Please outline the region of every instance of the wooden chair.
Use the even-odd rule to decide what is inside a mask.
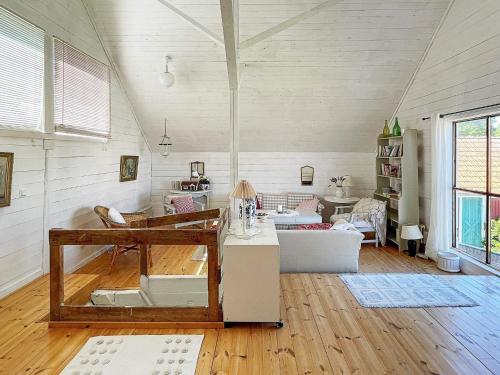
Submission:
[[[130,222],[146,219],[147,215],[143,212],[125,213],[121,213],[121,214],[126,222],[125,224],[115,222],[111,220],[108,216],[109,208],[102,206],[95,206],[94,211],[99,217],[107,229],[126,229],[131,228]],[[113,245],[112,255],[109,272],[110,274],[112,270],[117,257],[122,254],[126,253],[129,251],[140,251],[137,243],[133,244],[127,245]],[[150,268],[153,264],[152,257],[150,248],[148,248],[148,256]]]

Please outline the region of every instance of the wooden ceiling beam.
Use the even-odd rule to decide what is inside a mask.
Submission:
[[[324,9],[333,5],[339,2],[339,0],[329,0],[308,10],[279,24],[268,29],[260,33],[255,36],[244,41],[240,43],[240,48],[243,49],[250,47],[283,31],[295,25],[312,16],[317,14]]]
[[[167,0],[156,0],[165,6],[169,9],[180,18],[192,26],[197,30],[204,34],[219,45],[219,46],[224,47],[224,41],[216,34],[179,9]]]
[[[227,67],[229,79],[229,85],[230,89],[238,89],[238,66],[239,62],[238,43],[238,27],[237,22],[238,18],[237,14],[238,10],[238,2],[231,0],[220,0],[220,4],[222,20]]]

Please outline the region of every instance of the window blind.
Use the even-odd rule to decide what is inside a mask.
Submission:
[[[77,134],[91,136],[110,137],[110,75],[108,66],[100,62],[77,49],[58,39],[54,39],[54,120],[56,132]]]
[[[0,6],[0,127],[21,130],[41,130],[43,113],[44,77],[44,31]]]

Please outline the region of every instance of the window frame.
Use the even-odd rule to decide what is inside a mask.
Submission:
[[[478,261],[491,266],[491,220],[490,215],[492,198],[500,198],[500,193],[495,193],[491,191],[491,119],[500,116],[500,111],[490,113],[453,120],[452,123],[453,140],[452,138],[453,160],[452,187],[452,218],[453,222],[452,227],[452,247],[464,254],[469,255],[466,251],[457,246],[457,192],[462,192],[475,194],[486,198],[486,213],[485,237],[486,241],[485,252],[485,260],[474,258]],[[486,120],[486,187],[485,191],[478,191],[473,189],[469,189],[457,187],[457,124],[476,120]]]

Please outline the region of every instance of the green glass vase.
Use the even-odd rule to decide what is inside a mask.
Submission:
[[[401,136],[401,129],[399,125],[398,119],[396,116],[395,121],[395,123],[393,127],[392,135],[395,136]]]
[[[391,135],[390,130],[388,124],[388,120],[385,120],[385,125],[383,129],[383,137],[389,137]]]

